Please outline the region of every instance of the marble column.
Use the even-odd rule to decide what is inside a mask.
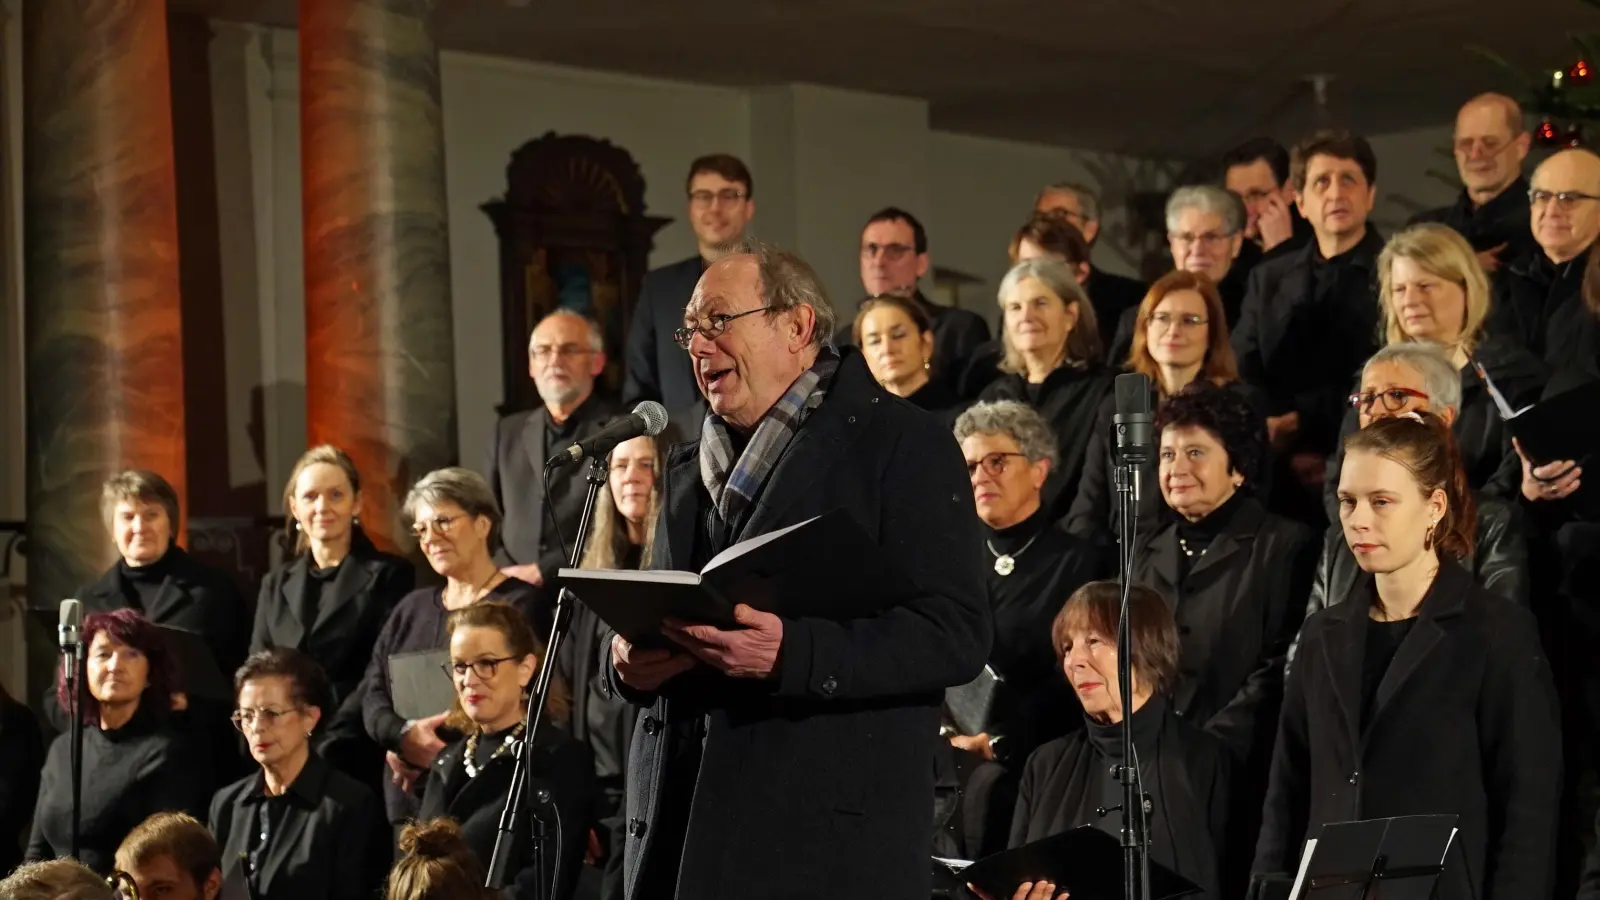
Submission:
[[[456,412],[438,48],[435,37],[435,0],[301,0],[299,42],[306,310],[308,435],[310,444],[332,443],[351,453],[363,476],[362,525],[381,547],[400,550],[412,545],[397,516],[406,491],[422,474],[456,461]]]
[[[30,606],[52,608],[116,558],[99,507],[101,483],[110,473],[129,467],[153,468],[185,496],[185,430],[175,178],[165,0],[30,0],[23,7],[24,216],[25,292],[27,591]]]

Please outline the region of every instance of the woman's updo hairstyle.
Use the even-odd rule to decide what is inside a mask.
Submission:
[[[1373,453],[1397,462],[1412,475],[1422,496],[1427,499],[1435,490],[1444,490],[1447,508],[1434,530],[1431,547],[1458,560],[1465,559],[1473,554],[1477,525],[1476,506],[1451,428],[1444,420],[1430,413],[1413,411],[1400,416],[1379,419],[1344,438],[1345,456],[1355,452]]]
[[[388,900],[487,900],[495,895],[485,888],[486,874],[481,863],[465,843],[459,825],[450,818],[440,818],[425,822],[412,822],[403,829],[399,842],[402,858],[389,873],[385,895]]]

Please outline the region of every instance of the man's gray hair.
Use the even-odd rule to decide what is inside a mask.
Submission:
[[[423,476],[407,494],[402,507],[402,515],[405,521],[416,524],[415,516],[417,505],[425,503],[433,508],[447,502],[456,505],[469,515],[487,517],[492,525],[487,543],[491,551],[495,551],[503,519],[502,512],[492,490],[484,478],[476,472],[462,467],[448,467],[435,470]]]
[[[1086,221],[1096,221],[1100,219],[1098,197],[1094,190],[1081,184],[1073,182],[1057,182],[1046,185],[1041,191],[1037,199],[1042,199],[1046,195],[1052,193],[1072,194],[1078,202],[1080,214]]]
[[[113,900],[115,893],[105,879],[76,860],[64,858],[31,863],[20,867],[0,882],[0,898],[7,900]]]
[[[1165,211],[1166,227],[1169,232],[1175,232],[1179,229],[1178,220],[1183,210],[1192,209],[1218,216],[1222,220],[1229,236],[1242,231],[1246,222],[1246,211],[1242,202],[1237,195],[1220,187],[1209,185],[1190,185],[1176,188],[1167,202]]]
[[[1367,371],[1374,366],[1382,364],[1397,364],[1410,368],[1421,376],[1424,391],[1429,395],[1430,412],[1439,413],[1447,407],[1459,414],[1461,410],[1461,388],[1460,373],[1442,347],[1430,342],[1405,342],[1384,346],[1363,365],[1363,383]]]
[[[528,343],[528,349],[531,356],[533,344],[533,335],[543,323],[555,317],[564,316],[576,319],[586,326],[589,337],[589,344],[591,351],[598,353],[604,351],[604,336],[602,328],[596,320],[573,309],[565,307],[559,307],[547,313],[539,319],[530,335]]]
[[[1035,409],[1020,401],[1002,400],[978,403],[964,411],[957,419],[954,428],[955,439],[960,442],[973,435],[1004,435],[1016,442],[1021,453],[1032,463],[1047,459],[1053,468],[1058,463],[1058,448],[1055,436],[1049,425]]]
[[[803,306],[812,307],[815,317],[811,343],[819,347],[831,343],[836,325],[836,314],[822,282],[811,265],[797,255],[761,241],[746,239],[734,244],[729,255],[748,255],[754,258],[758,271],[760,299],[771,315]]]

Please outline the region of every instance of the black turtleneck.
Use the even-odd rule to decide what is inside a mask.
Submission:
[[[1163,809],[1160,795],[1160,778],[1155,777],[1159,752],[1159,738],[1166,709],[1166,700],[1157,694],[1148,699],[1131,716],[1134,746],[1141,773],[1144,791],[1151,797],[1155,810]],[[1084,718],[1087,738],[1092,749],[1103,761],[1099,768],[1099,805],[1109,809],[1122,803],[1122,785],[1112,772],[1112,765],[1122,761],[1122,723],[1102,723],[1084,713]],[[1097,826],[1113,835],[1120,835],[1121,816],[1114,813],[1097,819]]]
[[[120,559],[117,564],[121,593],[129,606],[142,610],[149,610],[154,606],[156,598],[166,580],[172,572],[178,555],[173,552],[174,545],[169,544],[167,551],[158,560],[141,566],[133,566]]]
[[[317,568],[313,557],[307,556],[307,577],[304,583],[304,598],[310,621],[316,621],[320,611],[336,602],[334,585],[336,577],[344,565],[348,564],[352,554],[347,554],[345,558],[335,565],[323,568]]]
[[[1244,491],[1236,489],[1231,496],[1199,521],[1191,522],[1174,512],[1177,523],[1176,528],[1179,541],[1179,552],[1178,557],[1180,582],[1186,580],[1190,570],[1199,560],[1214,540],[1226,530],[1243,501]]]
[[[1068,732],[1076,723],[1051,641],[1051,624],[1069,595],[1097,574],[1098,553],[1090,542],[1068,534],[1051,521],[1042,507],[1024,521],[1000,530],[985,528],[986,586],[994,621],[994,637],[989,662],[1005,681],[995,700],[991,732],[1006,735],[1019,762],[1037,744]],[[1003,577],[992,567],[998,555],[1011,555],[1015,568]]]

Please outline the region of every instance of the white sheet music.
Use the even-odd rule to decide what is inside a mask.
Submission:
[[[1499,391],[1486,371],[1474,358],[1471,363],[1488,390],[1502,419],[1508,421],[1514,418],[1532,407],[1531,404],[1519,410],[1513,411],[1501,392]]]
[[[1317,839],[1309,839],[1306,844],[1290,897],[1290,900],[1300,900],[1306,879],[1309,866],[1317,843]]]

